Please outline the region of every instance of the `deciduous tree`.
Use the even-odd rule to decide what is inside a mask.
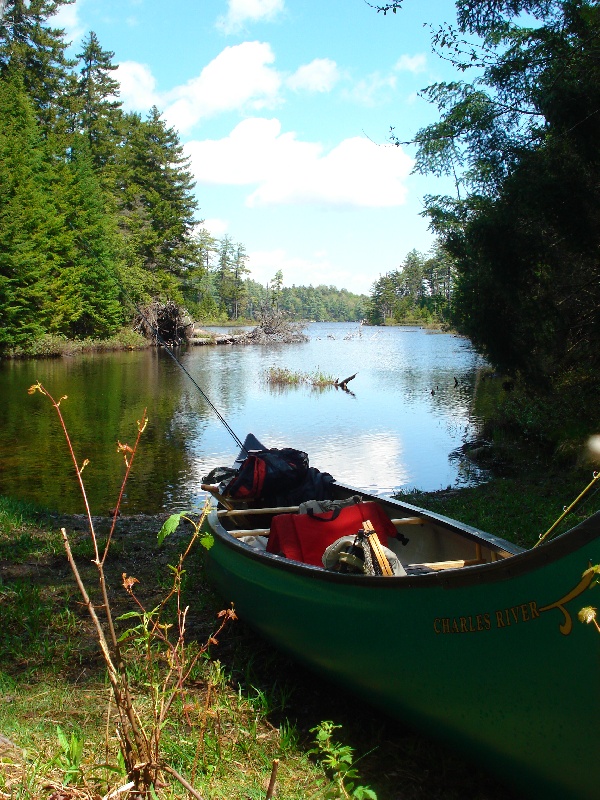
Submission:
[[[455,321],[496,366],[508,371],[519,371],[531,384],[549,386],[569,375],[598,376],[600,364],[600,286],[598,262],[600,238],[600,6],[586,0],[458,0],[456,28],[442,27],[433,42],[461,71],[476,70],[474,80],[435,84],[424,93],[438,107],[440,119],[417,134],[417,171],[457,177],[458,197],[426,197],[426,213],[456,263]]]

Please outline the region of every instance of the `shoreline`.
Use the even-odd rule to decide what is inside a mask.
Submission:
[[[89,339],[67,339],[62,336],[48,334],[27,347],[15,347],[0,355],[0,361],[9,361],[68,358],[84,354],[119,352],[142,350],[160,346],[133,330],[127,328],[107,340]],[[207,346],[245,344],[250,343],[261,344],[256,338],[248,340],[248,331],[241,333],[214,333],[205,329],[210,327],[221,328],[246,328],[257,329],[258,323],[250,321],[231,321],[224,323],[194,323],[193,335],[184,343],[190,346]],[[353,320],[345,321],[326,321],[320,324],[336,324],[343,325],[362,324],[370,328],[418,328],[433,334],[437,333],[459,336],[457,332],[440,324],[414,323],[402,323],[379,325],[371,325]],[[315,321],[301,321],[292,323],[296,325],[308,325]]]

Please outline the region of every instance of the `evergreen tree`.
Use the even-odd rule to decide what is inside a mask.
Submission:
[[[271,299],[272,306],[277,309],[279,309],[281,294],[283,287],[283,274],[281,270],[278,270],[273,278],[270,283]]]
[[[425,296],[424,269],[424,258],[415,248],[407,254],[401,268],[401,283],[400,294],[410,300],[411,305],[415,306],[421,304]]]
[[[55,218],[51,195],[48,189],[50,178],[45,144],[39,132],[32,103],[27,95],[21,73],[11,67],[0,81],[0,350],[12,346],[25,344],[47,331],[47,298],[49,274],[49,259],[47,245]]]
[[[425,92],[438,107],[441,119],[417,133],[417,169],[424,173],[455,175],[460,189],[459,197],[426,197],[426,212],[457,265],[453,317],[460,330],[501,370],[519,372],[531,386],[548,387],[584,377],[597,382],[600,364],[600,283],[598,273],[600,182],[600,58],[600,5],[587,0],[462,0],[457,3],[459,29],[443,28],[433,41],[462,72],[474,66],[479,72],[471,84],[461,81],[434,85]]]
[[[181,280],[181,292],[190,313],[196,313],[199,318],[204,318],[214,316],[218,313],[218,305],[216,301],[216,292],[211,272],[214,258],[218,251],[218,241],[204,228],[199,228],[193,236],[197,254],[195,264],[186,270],[185,276]]]
[[[109,162],[114,161],[120,132],[119,128],[121,103],[116,98],[119,93],[119,83],[111,74],[118,67],[111,62],[115,53],[103,50],[96,35],[92,30],[84,42],[82,52],[77,56],[81,64],[76,93],[79,103],[80,128],[87,136],[94,167],[98,170],[105,169]]]
[[[246,286],[246,293],[248,305],[247,308],[247,317],[252,320],[258,316],[260,310],[266,306],[268,302],[268,290],[265,286],[248,277],[245,282]]]
[[[385,324],[386,319],[391,318],[396,304],[398,283],[397,278],[398,272],[387,274],[378,278],[373,285],[371,292],[370,304],[367,313],[367,317],[370,323],[376,325]]]
[[[53,242],[53,263],[51,291],[53,317],[50,329],[71,337],[106,337],[115,332],[124,321],[118,279],[117,256],[114,238],[115,232],[110,215],[106,212],[104,195],[95,175],[87,141],[80,136],[75,142],[69,161],[58,168],[55,193],[57,210],[60,215],[60,237],[56,236]]]
[[[244,246],[240,243],[235,245],[233,262],[232,267],[232,288],[233,318],[237,319],[244,310],[246,295],[245,275],[249,273],[246,263],[248,258]]]
[[[67,44],[64,39],[64,31],[53,26],[47,22],[61,6],[70,4],[75,0],[5,0],[3,13],[0,17],[0,79],[4,77],[11,66],[18,66],[22,71],[24,86],[32,100],[44,133],[51,129],[66,124],[69,106],[70,71],[74,63],[65,56]]]
[[[176,278],[181,278],[189,268],[198,265],[201,255],[193,235],[196,222],[194,216],[197,209],[197,204],[192,192],[194,185],[188,162],[176,132],[161,120],[158,110],[154,106],[145,122],[135,113],[126,116],[124,143],[119,154],[115,193],[122,229],[141,257],[144,269],[154,275],[153,287],[164,292],[178,292]]]
[[[226,234],[220,241],[218,256],[218,261],[215,270],[215,284],[223,309],[227,311],[229,318],[233,315],[234,300],[235,292],[233,267],[234,267],[235,250],[232,238]]]

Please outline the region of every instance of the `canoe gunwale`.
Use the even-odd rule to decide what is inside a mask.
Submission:
[[[230,535],[218,519],[216,501],[208,515],[208,522],[214,535],[222,544],[249,559],[263,563],[267,567],[301,575],[309,579],[337,583],[341,585],[354,585],[366,588],[377,586],[389,589],[437,587],[451,588],[500,582],[535,570],[581,548],[600,536],[600,511],[569,531],[535,549],[526,550],[515,545],[510,546],[518,551],[506,558],[494,562],[416,575],[386,577],[334,572],[255,549]],[[463,529],[460,523],[406,504],[397,503],[404,508],[408,508],[440,524],[483,544],[509,543],[498,537],[494,537],[467,526]]]

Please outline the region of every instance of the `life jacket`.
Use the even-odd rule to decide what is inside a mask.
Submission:
[[[365,520],[370,520],[378,536],[382,546],[387,547],[389,539],[397,536],[396,528],[378,503],[371,501],[366,501],[343,507],[331,512],[316,514],[281,514],[272,518],[267,548],[267,552],[315,566],[323,566],[322,559],[325,549],[341,537],[355,535],[362,527]]]

